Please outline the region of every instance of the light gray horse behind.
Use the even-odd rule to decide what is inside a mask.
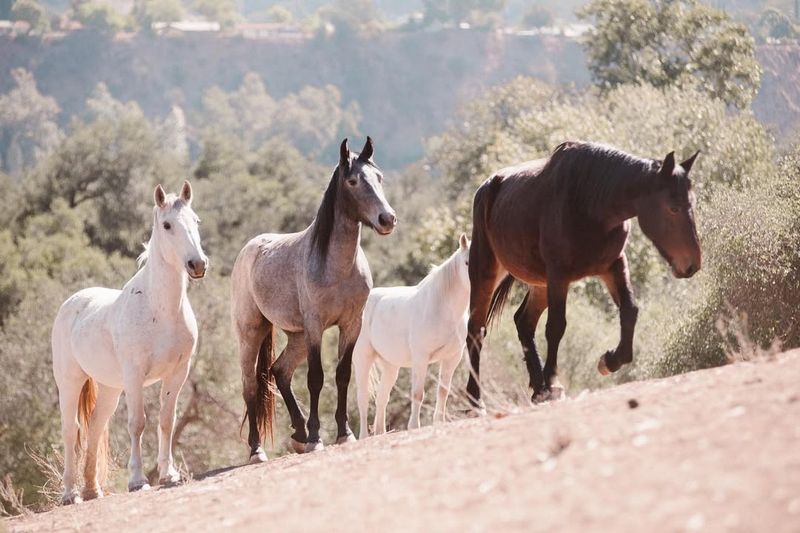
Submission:
[[[322,450],[318,409],[323,380],[320,348],[323,331],[332,326],[339,326],[339,359],[336,372],[338,402],[335,416],[338,427],[337,443],[354,439],[347,419],[347,393],[351,372],[352,351],[360,331],[362,312],[372,286],[372,278],[367,260],[360,245],[361,224],[365,224],[383,236],[391,233],[398,220],[383,194],[381,172],[372,160],[373,141],[368,137],[361,154],[351,154],[345,138],[340,147],[340,161],[333,173],[315,219],[309,227],[299,233],[287,234],[263,234],[249,241],[237,257],[232,274],[232,314],[234,330],[238,340],[246,415],[249,425],[250,463],[267,460],[260,443],[268,430],[271,435],[274,412],[274,379],[288,409],[293,426],[292,445],[297,452]],[[307,357],[309,363],[308,384],[310,395],[310,412],[306,434],[306,422],[292,391],[291,380],[297,365]],[[274,361],[274,327],[282,329],[288,335],[288,344],[279,357]]]

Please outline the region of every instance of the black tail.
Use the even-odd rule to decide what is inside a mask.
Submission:
[[[262,342],[256,362],[256,373],[257,387],[255,407],[255,417],[259,432],[262,437],[268,432],[271,442],[273,438],[273,423],[275,408],[275,402],[274,379],[271,368],[275,359],[275,344],[274,326],[270,325],[267,335]]]
[[[493,294],[488,314],[487,321],[488,326],[491,327],[497,317],[501,312],[507,301],[511,289],[515,280],[509,273],[501,282]]]

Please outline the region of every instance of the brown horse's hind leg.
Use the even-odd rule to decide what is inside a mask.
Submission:
[[[621,331],[620,342],[615,350],[606,352],[600,359],[598,365],[598,369],[603,376],[616,371],[623,365],[632,362],[633,356],[633,337],[638,314],[638,309],[635,303],[630,280],[626,256],[624,254],[614,262],[608,272],[602,278],[620,311],[620,325]]]
[[[550,274],[548,278],[547,290],[548,310],[548,317],[546,325],[547,357],[543,372],[545,392],[549,397],[557,372],[557,356],[559,344],[566,328],[566,302],[569,283],[558,276]]]
[[[547,295],[546,288],[530,286],[527,294],[514,316],[518,337],[523,349],[524,358],[529,375],[529,386],[533,389],[532,402],[536,400],[543,392],[545,388],[541,361],[535,345],[535,332],[540,316],[547,307]]]

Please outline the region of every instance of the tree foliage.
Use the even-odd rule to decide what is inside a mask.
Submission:
[[[760,68],[755,57],[754,42],[744,25],[732,20],[726,13],[691,0],[593,0],[579,11],[579,16],[593,23],[594,28],[585,40],[589,68],[595,80],[601,87],[610,88],[629,83],[645,83],[658,87],[683,84],[688,80],[696,79],[702,88],[712,95],[741,108],[748,106],[758,88],[760,79]]]
[[[35,0],[15,0],[11,10],[11,16],[13,20],[27,22],[29,25],[28,33],[42,33],[50,29],[50,22],[45,9],[40,3]]]

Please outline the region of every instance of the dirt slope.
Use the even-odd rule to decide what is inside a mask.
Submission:
[[[792,351],[772,361],[739,364],[661,380],[633,383],[507,416],[457,421],[442,427],[397,433],[304,456],[288,456],[262,465],[237,468],[173,489],[121,495],[2,523],[12,531],[118,531],[135,529],[154,531],[264,530],[285,531],[353,531],[431,530],[442,531],[683,531],[800,531],[800,351]]]

